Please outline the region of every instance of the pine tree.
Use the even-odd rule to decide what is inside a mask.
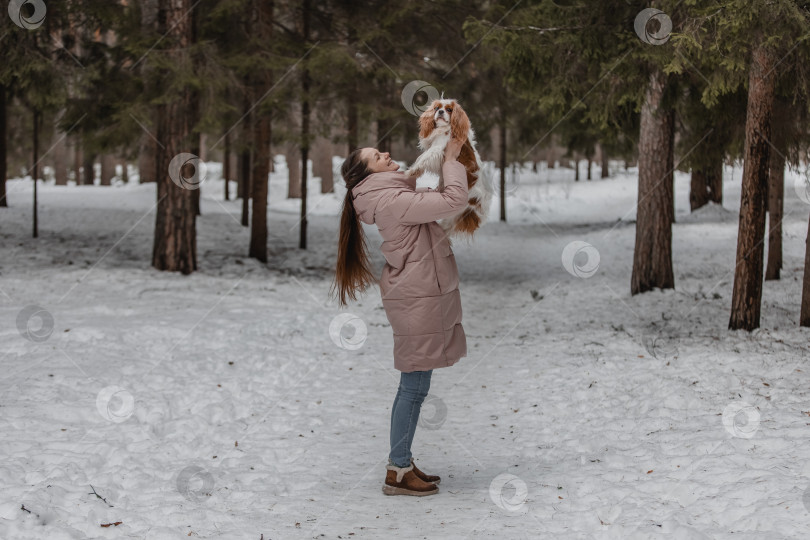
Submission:
[[[675,47],[668,43],[656,46],[643,42],[633,30],[635,17],[646,6],[624,2],[608,2],[595,4],[542,2],[534,5],[521,6],[498,24],[481,22],[481,26],[491,30],[484,43],[497,42],[503,46],[508,75],[518,93],[529,102],[535,100],[554,122],[555,130],[570,118],[581,114],[579,140],[572,139],[579,148],[569,150],[575,154],[592,155],[594,144],[602,137],[616,141],[638,139],[639,190],[634,260],[630,291],[634,294],[656,288],[674,287],[671,256],[671,226],[674,220],[672,174],[674,166],[674,110],[678,93],[676,73],[681,69],[673,60]],[[685,10],[674,2],[662,2],[663,8],[673,20],[681,20]],[[628,130],[640,124],[622,113],[629,105],[641,112],[640,137]],[[582,123],[595,125],[597,136],[587,136],[589,129],[582,129]]]
[[[253,207],[249,256],[267,263],[267,213],[268,179],[270,171],[271,151],[271,120],[269,112],[260,101],[256,103],[253,137],[255,145],[255,154],[251,175]],[[254,0],[251,29],[251,34],[266,47],[272,40],[273,12],[274,2],[266,0]],[[252,87],[254,100],[262,100],[271,89],[273,80],[269,69],[261,69],[253,75]]]
[[[785,85],[777,85],[772,118],[772,126],[771,149],[769,163],[768,183],[766,187],[768,220],[767,235],[768,246],[765,280],[779,280],[783,263],[782,229],[784,198],[784,172],[788,161],[799,164],[798,156],[803,148],[808,148],[808,121],[809,111],[802,103],[793,103],[789,96],[784,95]]]
[[[674,278],[672,266],[672,234],[671,225],[674,221],[673,162],[675,125],[673,105],[665,103],[665,94],[671,87],[670,78],[660,69],[652,68],[641,112],[641,125],[639,137],[639,171],[636,237],[631,285],[631,294],[637,294],[658,287],[662,289],[674,288]]]
[[[156,64],[153,82],[171,80],[157,106],[158,114],[157,139],[164,145],[158,150],[157,205],[152,265],[159,270],[179,271],[185,275],[197,269],[196,248],[196,215],[193,203],[193,189],[198,188],[201,172],[198,164],[187,157],[196,144],[193,134],[196,109],[193,87],[192,62],[189,51],[195,41],[192,0],[160,0],[158,21],[165,36],[161,49],[156,48],[151,53]]]
[[[28,12],[23,4],[19,4],[20,13],[13,12],[14,5],[9,6],[13,11],[0,17],[0,44],[4,52],[4,61],[0,67],[0,87],[2,87],[3,103],[2,141],[0,151],[3,155],[1,172],[3,185],[0,189],[1,206],[7,206],[7,194],[5,185],[7,172],[6,168],[9,144],[7,137],[6,124],[7,107],[13,98],[25,106],[33,137],[31,143],[32,154],[29,160],[29,172],[34,180],[33,191],[33,236],[38,237],[37,186],[41,170],[40,141],[39,135],[45,115],[57,111],[65,101],[66,95],[64,89],[65,68],[59,61],[60,55],[49,34],[62,26],[66,15],[63,10],[55,7],[48,13]]]
[[[702,77],[693,77],[687,88],[682,109],[683,125],[679,146],[676,152],[685,156],[684,165],[691,169],[690,199],[690,210],[694,211],[704,206],[710,202],[721,205],[723,201],[723,165],[732,148],[742,148],[744,139],[745,92],[739,91],[721,96],[713,107],[707,108],[701,100],[701,96],[705,87]]]
[[[692,43],[715,69],[710,75],[702,97],[707,106],[712,106],[721,95],[735,92],[747,82],[747,96],[743,175],[735,273],[729,328],[751,330],[759,328],[762,291],[764,240],[768,182],[772,148],[772,119],[777,86],[789,88],[803,99],[807,99],[808,78],[801,67],[808,57],[808,44],[800,38],[810,33],[807,6],[786,0],[735,0],[724,2],[699,3],[694,0],[687,0],[687,5],[694,5],[695,20],[699,22],[694,33],[687,32],[685,43]]]

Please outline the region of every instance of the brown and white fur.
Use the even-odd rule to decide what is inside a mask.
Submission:
[[[467,115],[461,106],[453,99],[435,99],[431,105],[420,117],[419,147],[423,152],[406,172],[408,176],[417,177],[428,171],[439,176],[438,190],[443,190],[444,184],[442,169],[445,147],[452,137],[465,142],[457,159],[466,169],[468,188],[468,206],[457,215],[439,222],[449,235],[466,235],[470,237],[485,222],[488,215],[492,196],[492,191],[481,176],[483,165],[476,148],[475,135]]]

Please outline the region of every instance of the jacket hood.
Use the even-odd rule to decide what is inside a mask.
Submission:
[[[352,200],[356,211],[361,221],[367,224],[375,224],[374,218],[378,203],[392,188],[397,188],[414,191],[416,186],[416,177],[407,177],[403,171],[388,171],[384,172],[373,173],[357,184],[352,190]]]

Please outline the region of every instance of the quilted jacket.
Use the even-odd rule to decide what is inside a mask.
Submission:
[[[381,248],[386,261],[380,279],[381,296],[384,309],[393,330],[394,346],[393,352],[395,368],[402,372],[423,371],[452,365],[467,354],[466,338],[462,324],[462,314],[458,270],[449,239],[436,220],[453,216],[467,206],[468,191],[465,167],[456,160],[443,163],[444,190],[440,192],[427,188],[416,189],[416,180],[399,171],[373,173],[352,189],[353,204],[362,222],[376,225],[384,241]]]

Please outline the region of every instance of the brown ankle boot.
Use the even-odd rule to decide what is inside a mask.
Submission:
[[[391,465],[386,466],[387,472],[385,482],[382,488],[384,494],[389,495],[404,495],[423,496],[432,495],[438,492],[438,488],[435,484],[423,481],[414,472],[414,466],[412,464],[407,467],[402,468]]]
[[[419,478],[425,482],[429,482],[435,484],[440,484],[440,477],[436,475],[430,475],[426,474],[417,468],[414,462],[413,458],[411,458],[411,463],[413,467],[413,471],[416,475]]]

